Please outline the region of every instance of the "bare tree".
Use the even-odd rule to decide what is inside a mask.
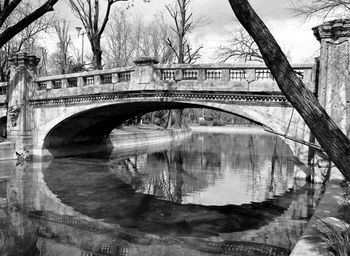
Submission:
[[[71,39],[68,33],[69,28],[69,24],[70,23],[65,20],[61,20],[63,21],[56,21],[54,24],[54,28],[58,38],[57,49],[57,51],[55,55],[55,60],[56,64],[58,64],[60,68],[60,74],[64,74],[68,72],[69,65],[69,61],[71,58],[71,56],[69,56],[69,47],[71,44]]]
[[[93,55],[93,65],[95,69],[102,69],[102,59],[101,38],[107,24],[111,10],[112,5],[118,2],[126,2],[129,0],[107,0],[105,1],[107,5],[101,20],[100,13],[101,9],[101,5],[99,0],[69,0],[70,5],[76,17],[80,19],[87,33],[88,38],[90,42]],[[149,2],[149,0],[142,0],[145,2]],[[99,24],[102,19],[101,25]]]
[[[172,19],[174,24],[171,28],[175,34],[175,41],[168,37],[165,41],[169,48],[171,48],[175,55],[178,63],[193,63],[199,59],[200,57],[199,51],[203,48],[201,46],[195,49],[194,49],[188,41],[188,35],[196,28],[206,22],[203,16],[197,20],[193,19],[193,13],[189,12],[189,8],[192,0],[176,0],[175,6],[166,5],[166,8]],[[181,119],[182,121],[183,109],[175,111],[176,119],[175,126],[179,125],[181,129]],[[168,122],[167,127],[170,127],[172,123],[172,112],[170,109],[168,112]]]
[[[296,13],[304,16],[308,18],[312,16],[318,15],[325,18],[330,17],[338,17],[336,18],[345,17],[350,17],[350,0],[314,0],[312,1],[302,1],[294,2],[294,9]]]
[[[265,62],[275,79],[280,89],[292,105],[299,113],[329,157],[335,164],[348,181],[350,179],[350,141],[337,126],[320,104],[314,95],[305,85],[294,71],[281,49],[269,30],[250,5],[247,0],[228,0],[239,21],[253,38],[258,46]]]
[[[161,63],[172,63],[174,60],[174,51],[166,44],[164,39],[169,38],[175,38],[169,26],[169,25],[161,15],[156,15],[152,21],[146,24],[142,18],[143,17],[137,17],[129,21],[123,11],[116,11],[112,16],[112,21],[107,28],[106,33],[106,49],[108,50],[108,54],[106,54],[106,64],[110,67],[120,67],[132,64],[132,60],[143,56],[151,57],[157,60]]]
[[[18,6],[23,0],[5,0],[0,3],[0,26],[1,30],[0,35],[0,47],[3,47],[8,41],[14,37],[24,29],[48,12],[53,11],[53,7],[59,0],[49,0],[45,1],[42,5],[29,13],[24,17],[22,19],[18,20],[11,25],[5,28],[3,26],[5,23],[14,12]]]
[[[42,32],[46,32],[52,27],[53,15],[49,16],[45,15],[37,19],[37,20],[30,24],[15,36],[11,41],[14,53],[23,50],[27,52],[33,52],[33,48],[39,36]],[[30,14],[34,10],[33,6],[29,3],[18,5],[17,9],[13,13],[13,14],[9,19],[10,26],[14,21],[23,19]]]
[[[30,23],[7,41],[1,48],[0,59],[0,74],[1,80],[6,80],[5,76],[8,64],[7,61],[10,54],[21,51],[31,52],[34,53],[38,48],[37,41],[39,37],[40,33],[48,31],[52,24],[52,17],[43,16],[39,16],[37,19]],[[2,23],[0,31],[8,31],[12,28],[22,20],[34,13],[36,9],[29,3],[21,3],[21,0],[12,11]],[[0,5],[1,9],[5,11],[5,6],[10,6],[6,1]],[[0,38],[0,40],[4,38]]]
[[[132,43],[133,38],[132,27],[130,23],[127,20],[124,12],[120,11],[115,11],[112,16],[112,21],[109,25],[106,31],[106,47],[108,54],[106,54],[106,65],[111,68],[119,67],[123,67],[131,64],[132,57],[134,52],[135,48]]]
[[[153,31],[152,35],[153,49],[155,59],[156,59],[161,63],[172,63],[174,60],[176,56],[173,50],[169,46],[169,45],[165,43],[166,41],[165,40],[175,41],[176,37],[172,31],[171,27],[169,23],[165,18],[163,13],[159,13],[155,16],[155,20],[154,22],[158,25],[157,29]],[[158,40],[161,38],[162,42]],[[148,26],[152,27],[151,25]]]
[[[134,45],[136,49],[134,55],[136,58],[144,56],[148,56],[153,58],[157,60],[161,63],[172,63],[174,60],[175,54],[172,48],[169,47],[165,42],[166,39],[176,40],[172,32],[169,24],[162,15],[163,14],[159,14],[153,17],[155,19],[148,24],[144,24],[144,22],[139,18],[134,20]]]
[[[258,47],[255,42],[249,34],[242,28],[240,29],[234,32],[231,39],[227,42],[225,46],[221,46],[217,49],[216,53],[217,57],[216,58],[221,62],[225,62],[229,60],[249,62],[249,61],[258,62],[264,62]]]
[[[204,22],[204,18],[200,18],[196,20],[193,19],[193,14],[188,11],[191,0],[176,0],[176,5],[173,7],[166,5],[167,10],[173,20],[175,26],[170,27],[174,32],[176,36],[176,41],[174,41],[170,38],[167,38],[166,41],[167,45],[172,49],[177,59],[177,63],[193,63],[200,58],[199,52],[202,47],[195,48],[194,50],[188,41],[188,34],[190,33]]]

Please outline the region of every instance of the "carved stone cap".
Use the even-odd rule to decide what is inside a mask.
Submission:
[[[339,38],[350,37],[350,19],[337,19],[339,20],[328,21],[318,26],[313,28],[314,34],[318,41],[320,41],[323,39],[331,39],[336,40]]]
[[[148,57],[142,57],[140,58],[139,58],[133,61],[137,66],[146,65],[150,66],[156,64],[160,63],[156,60],[152,58]]]
[[[20,53],[12,54],[8,60],[10,64],[10,65],[19,66],[23,65],[32,67],[36,67],[38,64],[40,60],[40,58],[38,58],[34,55],[28,55],[27,53],[23,52],[18,52]]]

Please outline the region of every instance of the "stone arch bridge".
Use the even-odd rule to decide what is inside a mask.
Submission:
[[[162,109],[191,108],[210,108],[223,111],[244,117],[264,126],[275,132],[305,140],[309,139],[309,131],[297,112],[293,109],[279,89],[266,66],[242,64],[238,65],[217,64],[205,65],[159,65],[153,60],[145,58],[135,61],[135,66],[123,68],[36,78],[35,74],[38,58],[21,53],[10,58],[11,68],[9,84],[0,84],[0,119],[7,117],[7,138],[15,141],[17,150],[33,150],[33,155],[56,155],[58,147],[64,150],[59,151],[73,154],[82,152],[71,150],[65,150],[68,146],[80,145],[76,149],[83,149],[85,145],[90,151],[92,143],[97,151],[109,146],[107,136],[115,127],[133,116]],[[315,82],[315,68],[313,64],[292,65],[309,89],[317,93]]]

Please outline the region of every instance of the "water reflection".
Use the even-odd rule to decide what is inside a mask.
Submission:
[[[205,205],[215,205],[238,204],[253,202],[260,202],[275,195],[283,193],[293,186],[294,164],[294,157],[288,146],[280,138],[267,135],[249,135],[245,134],[227,135],[195,134],[186,144],[170,150],[146,155],[140,155],[123,159],[111,159],[108,164],[111,172],[132,186],[137,192],[154,195],[159,198],[178,203],[189,203]]]
[[[303,183],[298,184],[293,181],[294,164],[291,152],[282,141],[275,137],[263,135],[223,135],[197,134],[181,146],[159,151],[153,148],[136,153],[118,153],[107,159],[56,159],[49,163],[33,162],[14,167],[14,163],[1,164],[0,171],[0,255],[210,255],[221,253],[245,252],[250,251],[250,255],[268,255],[270,250],[286,256],[304,229],[318,198],[317,190]]]

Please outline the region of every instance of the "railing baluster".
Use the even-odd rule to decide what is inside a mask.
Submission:
[[[94,85],[94,76],[88,76],[90,77],[85,77],[85,86]]]
[[[58,89],[62,88],[62,81],[60,80],[54,80],[53,83],[53,87],[51,88],[55,89]]]
[[[119,74],[119,82],[129,82],[131,79],[131,73],[129,72],[122,72],[120,73]]]
[[[271,70],[265,69],[256,69],[256,80],[274,80],[274,79],[270,71]]]
[[[2,83],[0,86],[0,95],[6,95],[7,94],[7,90],[8,86],[7,83]]]
[[[67,78],[68,85],[67,83],[67,87],[71,88],[73,87],[77,87],[78,85],[78,78],[69,78],[68,80]]]
[[[230,80],[246,80],[247,76],[246,72],[244,71],[246,70],[240,69],[230,69]]]
[[[105,74],[107,75],[102,75],[101,78],[101,84],[108,84],[112,83],[112,74]]]
[[[49,82],[45,81],[40,81],[42,82],[38,82],[38,84],[39,90],[43,90],[47,89],[47,83]]]
[[[214,69],[210,69],[208,70],[207,68],[206,73],[206,80],[221,80],[222,78],[222,70]]]
[[[161,80],[175,80],[175,70],[162,70],[161,73]]]
[[[197,80],[198,78],[198,70],[183,70],[183,79],[186,80]]]

